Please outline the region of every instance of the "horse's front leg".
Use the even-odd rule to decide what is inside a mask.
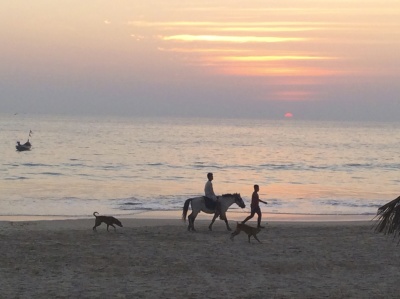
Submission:
[[[224,220],[228,231],[232,231],[232,230],[229,225],[227,218],[225,216],[225,220]]]
[[[219,215],[219,214],[217,211],[216,214],[215,212],[212,220],[209,226],[209,230],[212,231],[212,226],[216,219]]]

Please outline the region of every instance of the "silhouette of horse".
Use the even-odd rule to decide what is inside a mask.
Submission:
[[[231,231],[226,216],[226,212],[231,205],[235,202],[240,208],[245,208],[245,204],[239,193],[232,194],[225,194],[218,197],[220,204],[220,212],[216,212],[215,207],[211,208],[206,205],[206,200],[204,196],[192,198],[187,199],[184,204],[183,209],[182,218],[185,222],[190,203],[191,204],[192,212],[188,217],[189,222],[188,229],[189,230],[195,231],[194,224],[195,219],[200,211],[202,211],[208,214],[214,214],[211,224],[209,226],[209,230],[212,230],[212,226],[216,218],[221,215],[221,219],[225,221],[228,231]]]

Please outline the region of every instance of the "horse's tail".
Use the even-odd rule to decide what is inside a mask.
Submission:
[[[182,220],[186,221],[187,212],[188,212],[189,205],[191,202],[193,198],[190,198],[186,200],[183,207]]]

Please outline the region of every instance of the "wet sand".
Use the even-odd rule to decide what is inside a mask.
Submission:
[[[244,232],[240,234],[232,241],[223,221],[216,221],[213,232],[208,230],[209,220],[196,220],[197,232],[187,232],[187,224],[177,219],[122,219],[124,227],[108,233],[104,224],[93,233],[94,219],[38,221],[0,221],[0,277],[2,298],[98,298],[103,297],[124,298],[395,298],[399,296],[400,266],[400,246],[390,237],[374,233],[371,221],[313,221],[300,222],[270,221],[258,235],[262,245],[252,238],[250,245]],[[235,228],[235,221],[230,221],[231,227]]]

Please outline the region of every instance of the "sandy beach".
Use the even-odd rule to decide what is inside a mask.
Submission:
[[[272,221],[258,234],[261,244],[254,240],[249,244],[244,233],[239,234],[232,242],[223,222],[217,221],[212,232],[208,230],[209,220],[201,219],[196,222],[197,232],[188,232],[185,223],[178,219],[120,219],[125,227],[107,232],[104,223],[99,227],[97,233],[92,231],[94,219],[31,221],[0,221],[0,244],[1,248],[0,263],[1,298],[98,298],[102,297],[123,298],[399,298],[400,268],[399,264],[400,252],[397,242],[390,237],[374,233],[371,221],[311,222],[298,222]],[[230,221],[233,229],[236,221]],[[254,226],[255,222],[248,222]]]

